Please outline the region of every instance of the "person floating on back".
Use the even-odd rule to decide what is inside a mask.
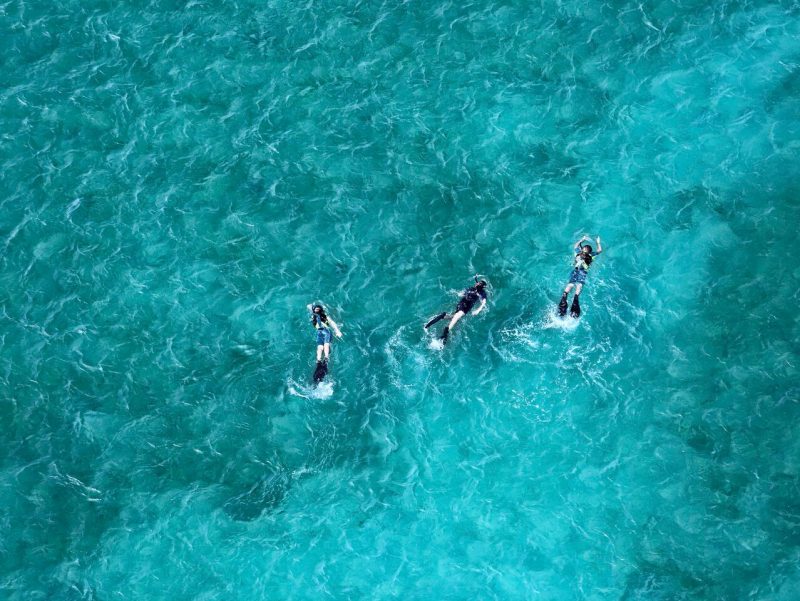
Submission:
[[[316,341],[317,345],[316,358],[317,362],[313,377],[315,383],[319,383],[324,379],[327,373],[327,364],[330,357],[330,345],[332,338],[332,331],[339,339],[343,336],[337,324],[326,314],[324,307],[320,304],[308,305],[311,315],[311,323],[316,331]]]
[[[467,288],[462,294],[455,311],[451,317],[449,324],[443,330],[441,336],[442,343],[446,344],[451,330],[463,316],[471,312],[476,303],[480,302],[480,307],[472,314],[477,315],[483,310],[487,302],[486,285],[486,281],[482,280],[479,281],[476,276],[474,286]],[[426,329],[448,316],[447,312],[443,312],[431,319],[424,327]]]
[[[567,304],[568,294],[575,285],[575,293],[570,310],[571,317],[578,318],[581,312],[580,305],[578,300],[587,276],[588,270],[591,265],[594,258],[602,252],[600,237],[596,237],[597,249],[595,252],[589,244],[581,246],[583,242],[590,240],[589,236],[583,236],[575,245],[574,249],[575,255],[575,260],[574,267],[569,279],[569,282],[565,288],[558,306],[559,315],[563,317],[566,315],[568,303]]]

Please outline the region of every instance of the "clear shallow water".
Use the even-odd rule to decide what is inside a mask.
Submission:
[[[0,6],[2,69],[0,96],[0,378],[0,592],[7,599],[796,599],[800,594],[797,268],[800,6],[791,2],[527,3],[61,2],[20,1]],[[569,271],[571,243],[584,232],[602,235],[607,250],[591,271],[578,327],[560,328],[550,315]],[[432,350],[420,326],[428,316],[449,307],[475,270],[486,275],[492,285],[489,311],[462,323],[445,351]],[[331,389],[310,395],[313,342],[304,306],[322,298],[346,333],[334,348]]]

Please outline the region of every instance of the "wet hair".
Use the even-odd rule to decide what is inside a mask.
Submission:
[[[481,280],[477,282],[476,283],[475,288],[478,289],[482,289],[486,287],[487,283],[485,280]]]
[[[593,258],[591,254],[593,248],[589,245],[584,245],[581,249],[581,255],[583,259],[587,266],[591,265]]]
[[[327,323],[327,316],[323,306],[318,304],[312,305],[312,313],[311,320],[313,324],[315,321],[315,317],[318,316],[323,323]],[[319,309],[319,312],[317,313],[316,309]]]

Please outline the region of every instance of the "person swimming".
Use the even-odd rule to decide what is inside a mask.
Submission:
[[[330,345],[333,333],[340,339],[342,334],[337,324],[326,314],[325,309],[321,304],[308,305],[308,308],[311,312],[311,323],[316,332],[315,334],[317,346],[316,355],[317,364],[314,375],[314,380],[318,382],[322,380],[327,372],[327,363],[330,357]]]
[[[568,303],[567,301],[569,292],[575,287],[575,293],[570,310],[571,316],[575,318],[579,317],[581,311],[579,301],[579,296],[586,281],[588,270],[592,263],[594,258],[602,252],[601,241],[599,235],[596,239],[597,247],[597,251],[594,251],[590,245],[581,245],[586,241],[591,239],[587,236],[583,236],[575,245],[573,250],[575,254],[573,271],[571,272],[569,280],[564,290],[558,306],[559,315],[563,317],[566,315]]]
[[[443,330],[441,336],[442,343],[446,344],[451,330],[463,316],[471,312],[475,305],[480,302],[478,309],[474,311],[473,315],[479,314],[485,307],[487,301],[486,286],[487,284],[485,280],[477,280],[474,286],[467,288],[462,294],[455,311],[451,317],[449,324]],[[447,311],[439,314],[424,325],[425,329],[447,317]]]

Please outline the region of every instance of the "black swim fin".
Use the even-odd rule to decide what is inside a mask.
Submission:
[[[425,324],[424,328],[426,329],[443,319],[447,316],[447,312],[442,312],[434,317],[429,321]]]
[[[313,377],[313,381],[318,384],[323,381],[328,371],[328,367],[327,360],[323,360],[321,361],[317,361],[316,367],[314,371]]]
[[[577,294],[572,298],[574,299],[570,308],[570,315],[574,318],[580,318],[581,310],[578,298],[579,298]]]
[[[568,304],[567,306],[567,301],[568,293],[564,292],[559,303],[558,308],[558,312],[559,316],[563,317],[566,315]]]
[[[441,340],[443,344],[446,344],[448,340],[449,334],[449,326],[445,326],[445,327],[442,332],[441,336]]]

